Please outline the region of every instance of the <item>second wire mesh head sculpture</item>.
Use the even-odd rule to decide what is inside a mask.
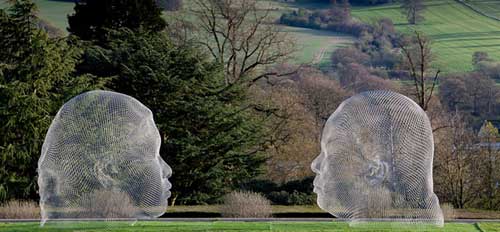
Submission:
[[[410,222],[423,222],[438,225],[443,225],[443,218],[438,199],[433,191],[432,167],[433,157],[433,138],[431,126],[425,112],[412,100],[402,95],[387,91],[371,91],[356,95],[343,102],[327,121],[324,128],[321,144],[321,153],[312,164],[312,169],[317,175],[314,181],[315,191],[318,196],[318,205],[323,209],[338,217],[350,219],[354,222],[361,222],[376,218]]]

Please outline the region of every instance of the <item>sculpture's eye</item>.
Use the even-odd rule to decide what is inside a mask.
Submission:
[[[364,177],[367,182],[370,186],[377,186],[382,184],[387,177],[388,170],[388,166],[386,162],[377,160],[376,162],[371,161],[366,165],[365,170]]]

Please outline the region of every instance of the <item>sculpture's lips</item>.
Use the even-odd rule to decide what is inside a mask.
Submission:
[[[322,192],[322,188],[318,186],[317,180],[318,182],[319,178],[320,175],[319,174],[317,175],[316,176],[313,182],[314,189],[313,190],[314,193],[320,193]]]

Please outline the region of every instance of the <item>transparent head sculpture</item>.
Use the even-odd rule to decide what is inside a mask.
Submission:
[[[316,175],[314,182],[314,191],[317,195],[317,202],[320,208],[339,218],[346,218],[353,225],[378,219],[383,221],[419,223],[443,226],[443,218],[438,199],[433,191],[432,165],[434,148],[432,130],[425,112],[412,100],[400,94],[388,91],[369,91],[354,96],[344,101],[329,118],[324,127],[321,143],[321,153],[313,162],[311,166]]]
[[[106,91],[90,91],[77,96],[64,104],[55,117],[47,133],[38,164],[38,179],[42,224],[51,219],[72,218],[128,218],[133,219],[159,217],[166,211],[171,185],[168,180],[171,174],[171,169],[162,159],[159,154],[161,140],[159,132],[154,123],[152,112],[137,100],[127,95]]]

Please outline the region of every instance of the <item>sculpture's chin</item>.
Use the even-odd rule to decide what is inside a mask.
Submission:
[[[322,209],[323,211],[327,211],[328,213],[327,203],[326,203],[322,193],[319,191],[315,191],[315,192],[317,195],[317,203],[318,207]]]

